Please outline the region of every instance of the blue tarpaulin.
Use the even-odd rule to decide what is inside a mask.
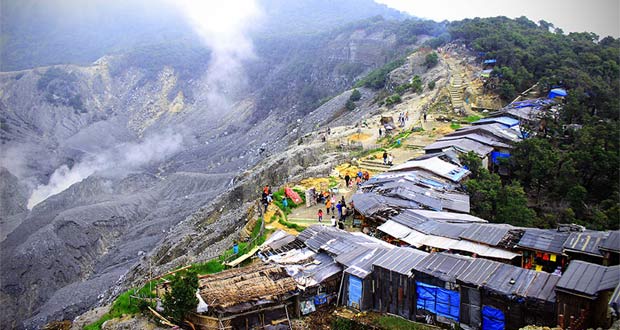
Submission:
[[[563,97],[567,96],[567,94],[566,90],[560,88],[557,88],[553,89],[549,92],[548,97],[549,99],[553,99],[557,97]]]
[[[348,305],[356,308],[360,308],[361,299],[362,291],[362,280],[359,278],[351,275],[349,278],[348,295],[349,293]]]
[[[497,62],[497,60],[495,59],[487,59],[489,60],[485,60],[484,63],[485,64],[493,64]]]
[[[499,159],[504,158],[506,158],[505,159],[510,157],[510,154],[508,153],[504,153],[493,151],[495,152],[491,152],[491,159],[494,164],[498,165],[499,163]]]
[[[460,306],[460,296],[458,291],[453,291],[419,282],[416,282],[417,302],[417,308],[426,310],[437,315],[453,319],[457,321],[459,320]]]
[[[416,282],[417,304],[417,308],[426,310],[432,313],[436,313],[436,307],[435,309],[437,291],[438,287],[425,284],[420,282]]]
[[[482,330],[504,330],[505,320],[504,313],[500,310],[490,306],[485,305],[482,309],[482,318],[483,316],[482,325]]]

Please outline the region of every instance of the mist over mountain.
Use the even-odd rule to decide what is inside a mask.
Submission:
[[[11,71],[56,64],[88,64],[105,55],[123,53],[129,50],[155,44],[187,42],[196,43],[199,37],[191,25],[178,2],[163,0],[95,1],[63,0],[45,1],[35,0],[8,0],[0,3],[2,40],[2,48],[0,52],[0,71]],[[369,0],[359,1],[349,0],[341,1],[311,0],[307,1],[260,0],[247,2],[255,3],[264,19],[254,23],[252,30],[256,36],[309,35],[327,31],[350,22],[380,15],[387,19],[403,19],[410,16]]]

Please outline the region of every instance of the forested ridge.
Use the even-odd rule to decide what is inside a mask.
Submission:
[[[509,163],[512,176],[501,185],[499,176],[482,172],[468,184],[472,198],[473,212],[497,222],[511,222],[518,225],[533,225],[541,227],[554,227],[559,223],[577,223],[592,229],[618,229],[620,222],[619,192],[620,180],[619,163],[620,65],[620,40],[609,37],[602,38],[592,33],[565,33],[542,20],[537,24],[524,17],[513,19],[496,17],[469,19],[451,23],[448,28],[451,41],[463,42],[482,59],[498,59],[493,74],[500,81],[495,90],[507,103],[536,82],[543,93],[554,87],[566,88],[568,95],[558,118],[548,118],[546,131],[517,144]],[[528,198],[527,205],[537,213],[524,209],[523,191]]]

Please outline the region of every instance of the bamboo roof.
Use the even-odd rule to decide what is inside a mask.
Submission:
[[[296,282],[286,272],[284,268],[276,265],[262,264],[252,266],[227,270],[216,274],[201,276],[199,280],[200,295],[210,308],[225,310],[237,305],[243,304],[248,305],[243,308],[235,308],[235,310],[242,309],[246,309],[254,304],[260,304],[277,301],[281,301],[284,295],[291,293],[296,290]]]

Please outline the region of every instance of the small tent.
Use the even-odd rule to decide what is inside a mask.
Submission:
[[[567,94],[566,90],[560,88],[557,88],[553,89],[549,92],[548,97],[550,99],[554,99],[559,97],[562,98],[567,96]]]

